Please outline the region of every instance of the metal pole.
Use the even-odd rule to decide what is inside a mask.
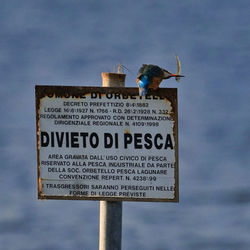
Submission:
[[[100,213],[99,236],[99,250],[121,250],[122,228],[122,202],[100,201]],[[102,87],[125,87],[125,74],[107,73],[102,73]]]
[[[99,239],[99,250],[121,250],[122,228],[122,202],[100,201],[100,218]]]

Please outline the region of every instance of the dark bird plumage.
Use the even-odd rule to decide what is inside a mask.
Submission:
[[[139,89],[139,94],[142,96],[147,94],[149,88],[157,90],[158,89],[160,84],[164,79],[168,79],[174,76],[177,82],[181,76],[182,77],[184,76],[180,75],[180,62],[178,56],[176,56],[177,60],[177,74],[174,74],[170,72],[165,69],[159,67],[159,66],[148,64],[143,64],[141,68],[139,69],[137,77],[137,81]]]

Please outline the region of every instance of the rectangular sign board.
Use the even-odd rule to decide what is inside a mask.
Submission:
[[[38,199],[102,200],[121,201],[155,201],[178,202],[179,193],[178,172],[178,134],[177,89],[173,88],[151,91],[149,95],[140,97],[137,88],[121,88],[50,86],[36,86],[37,151],[38,183]]]

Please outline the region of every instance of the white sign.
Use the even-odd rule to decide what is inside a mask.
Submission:
[[[177,130],[177,89],[162,89],[153,95],[142,97],[138,96],[138,90],[134,88],[109,88],[46,86],[36,86],[37,124],[38,168],[38,195],[40,199],[80,199],[113,200],[152,201],[178,201],[178,153]]]

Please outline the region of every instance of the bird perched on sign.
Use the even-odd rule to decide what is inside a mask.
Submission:
[[[143,64],[141,68],[139,69],[137,77],[137,83],[139,88],[139,92],[140,96],[144,96],[148,93],[148,89],[152,89],[157,90],[162,80],[172,78],[170,77],[175,77],[176,81],[178,82],[183,75],[180,75],[181,67],[180,61],[178,56],[176,56],[177,62],[177,72],[178,73],[174,74],[158,66],[149,64]]]

